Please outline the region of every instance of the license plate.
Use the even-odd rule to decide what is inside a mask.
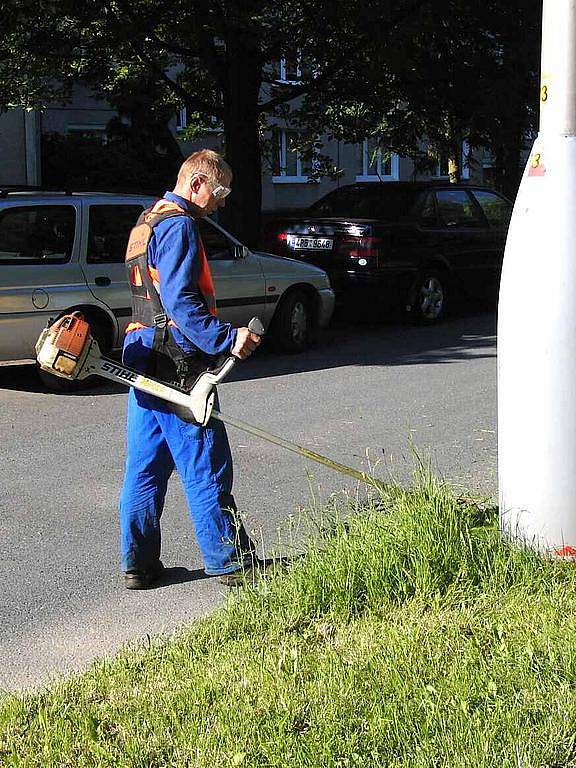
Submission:
[[[289,247],[295,250],[331,250],[333,246],[333,240],[329,238],[306,236],[302,236],[288,235],[288,243]]]

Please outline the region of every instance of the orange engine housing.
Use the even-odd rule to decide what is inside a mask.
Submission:
[[[81,355],[86,345],[91,339],[90,326],[79,311],[64,316],[51,326],[50,330],[52,338],[52,343],[57,349],[73,358],[78,359]]]

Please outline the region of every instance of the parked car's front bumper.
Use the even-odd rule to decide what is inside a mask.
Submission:
[[[320,328],[326,327],[330,320],[334,311],[335,303],[335,296],[334,291],[330,288],[325,288],[321,289],[318,289],[318,310],[317,321]]]

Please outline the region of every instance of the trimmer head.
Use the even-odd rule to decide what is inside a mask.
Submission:
[[[88,354],[92,350],[99,354],[97,342],[93,340],[90,331],[90,326],[81,313],[77,311],[62,317],[43,331],[36,344],[36,351],[38,363],[43,370],[60,377],[72,380],[85,378],[88,374],[84,366]]]

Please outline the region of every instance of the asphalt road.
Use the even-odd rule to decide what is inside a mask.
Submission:
[[[83,394],[61,396],[44,392],[31,366],[0,367],[0,427],[2,431],[0,489],[0,689],[9,690],[42,685],[57,674],[86,666],[94,657],[113,654],[122,644],[152,634],[171,632],[190,619],[208,613],[227,593],[215,580],[205,577],[177,477],[171,481],[163,524],[163,562],[170,569],[168,583],[146,592],[125,591],[117,565],[117,499],[123,474],[125,390],[106,385]],[[282,356],[265,350],[237,368],[232,378],[220,388],[221,409],[357,468],[370,468],[381,477],[409,483],[415,466],[413,449],[441,475],[464,490],[496,495],[496,386],[495,319],[492,313],[454,318],[436,328],[417,328],[391,321],[383,325],[351,325],[338,320],[325,334],[319,347],[303,356]],[[363,494],[354,481],[238,431],[229,431],[235,459],[237,503],[264,554],[278,548],[278,529],[284,552],[292,539],[298,547],[305,534],[308,510],[319,510],[334,493]]]

